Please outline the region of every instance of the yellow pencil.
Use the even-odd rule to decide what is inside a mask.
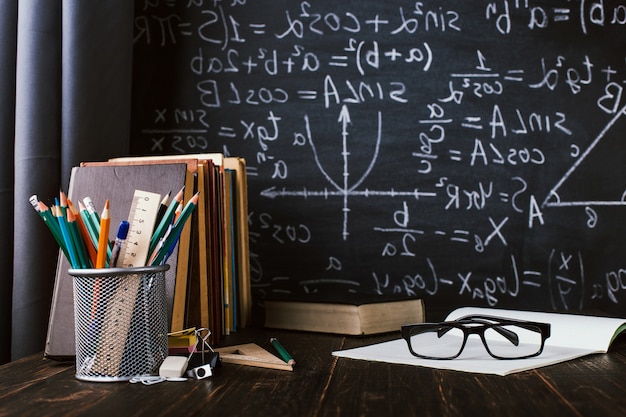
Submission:
[[[96,268],[104,268],[106,265],[109,242],[108,238],[109,236],[110,221],[109,212],[109,200],[107,199],[105,203],[105,206],[100,217],[100,230],[98,244],[98,248],[96,264]]]

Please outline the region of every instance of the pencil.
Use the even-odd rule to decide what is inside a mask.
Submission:
[[[187,220],[197,205],[199,193],[196,193],[188,202],[185,206],[173,227],[168,236],[165,240],[157,255],[153,261],[152,265],[159,265],[166,260],[171,253],[170,249],[176,244],[184,226]]]
[[[159,241],[149,258],[148,263],[148,265],[153,265],[154,260],[158,254],[162,247],[165,241],[171,232],[173,226],[171,223],[167,230],[163,236]]]
[[[154,230],[149,247],[148,253],[151,254],[167,230],[173,219],[178,206],[183,200],[184,186],[175,196],[170,203],[166,211],[157,227]]]
[[[59,194],[59,206],[64,217],[67,219],[67,198],[66,194],[62,191],[60,191]]]
[[[178,204],[178,206],[175,211],[174,216],[172,220],[172,225],[176,224],[182,212],[184,207],[182,203],[182,202]]]
[[[94,227],[94,229],[99,236],[100,218],[94,204],[91,198],[86,196],[83,200],[85,206],[88,212],[91,219],[92,224]]]
[[[69,261],[70,257],[66,247],[62,236],[60,231],[58,222],[52,214],[48,206],[44,203],[38,200],[37,201],[37,211],[44,222],[48,227],[55,239],[60,248]]]
[[[62,210],[57,204],[53,208],[55,216],[59,225],[65,246],[69,255],[69,261],[73,268],[79,268],[80,264],[76,255],[65,217],[64,218]]]
[[[270,338],[270,342],[280,355],[284,361],[288,363],[289,365],[294,366],[296,362],[276,338]]]
[[[84,243],[81,237],[77,223],[76,216],[72,210],[68,207],[66,211],[67,215],[67,223],[69,234],[73,244],[77,256],[77,260],[81,268],[89,268],[89,260]]]
[[[36,195],[32,195],[30,199],[31,204],[36,211],[42,219],[52,233],[58,243],[62,238],[58,223],[54,218],[50,212],[49,208],[44,203],[40,201]]]
[[[97,259],[97,240],[93,241],[89,228],[81,211],[79,211],[73,203],[68,198],[68,207],[75,215],[79,230],[81,236],[89,258],[92,267],[95,266]]]
[[[169,200],[171,196],[171,191],[169,191],[163,198],[160,204],[156,219],[154,228],[156,229],[160,223],[166,212],[167,212]]]
[[[90,214],[88,210],[83,203],[79,201],[79,211],[84,224],[88,232],[89,237],[94,248],[95,251],[98,246],[98,233],[96,228],[93,223],[93,219]],[[94,259],[94,266],[95,264],[95,258]]]
[[[99,235],[97,257],[96,264],[96,268],[105,268],[108,254],[109,244],[109,240],[108,242],[110,224],[109,209],[109,202],[108,198],[105,202],[104,208],[100,217],[100,231]]]

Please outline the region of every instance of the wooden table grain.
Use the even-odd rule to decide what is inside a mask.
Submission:
[[[210,378],[180,382],[166,382],[148,386],[123,382],[109,383],[87,382],[76,380],[74,363],[59,363],[35,354],[0,367],[0,416],[106,416],[111,417],[134,416],[266,416],[270,417],[287,416],[474,416],[622,416],[626,415],[626,334],[617,338],[608,354],[597,354],[559,364],[506,376],[483,375],[402,365],[362,361],[332,357],[331,351],[365,345],[400,337],[396,334],[368,337],[355,337],[249,328],[225,338],[219,346],[254,343],[274,353],[269,341],[270,336],[278,337],[297,362],[294,372],[225,364]]]

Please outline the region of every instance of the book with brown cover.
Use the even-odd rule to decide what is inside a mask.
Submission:
[[[237,260],[236,264],[237,270],[236,276],[238,292],[238,305],[237,326],[244,328],[251,322],[252,312],[252,301],[250,275],[250,261],[249,246],[247,180],[245,159],[237,157],[228,157],[224,159],[224,167],[230,169],[234,172],[234,191],[236,195],[233,199],[236,205],[235,210],[235,231],[237,235],[235,242],[235,256]]]
[[[265,304],[265,326],[273,328],[352,335],[366,335],[398,331],[403,324],[424,322],[425,316],[424,303],[422,299],[409,299],[389,301],[373,301],[361,302],[357,300],[353,302],[344,301],[330,302],[305,301],[282,299],[266,299]]]

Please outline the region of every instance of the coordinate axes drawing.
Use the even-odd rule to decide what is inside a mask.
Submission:
[[[342,146],[341,154],[343,163],[342,180],[338,181],[331,176],[321,161],[319,154],[312,136],[308,134],[308,140],[312,150],[316,166],[331,187],[318,190],[310,190],[305,187],[301,190],[278,189],[275,187],[271,187],[261,192],[261,195],[269,198],[282,197],[320,197],[324,198],[339,197],[343,199],[343,218],[342,235],[344,241],[349,237],[348,220],[350,210],[349,199],[353,197],[412,197],[418,200],[423,197],[435,197],[437,193],[420,191],[416,188],[410,191],[384,190],[358,189],[368,177],[376,165],[382,140],[382,113],[378,110],[377,115],[376,143],[374,152],[367,168],[361,176],[355,181],[351,183],[350,162],[350,153],[348,143],[349,127],[352,123],[348,108],[344,105],[341,109],[338,120],[341,126]],[[306,131],[310,131],[309,118],[305,115]]]

